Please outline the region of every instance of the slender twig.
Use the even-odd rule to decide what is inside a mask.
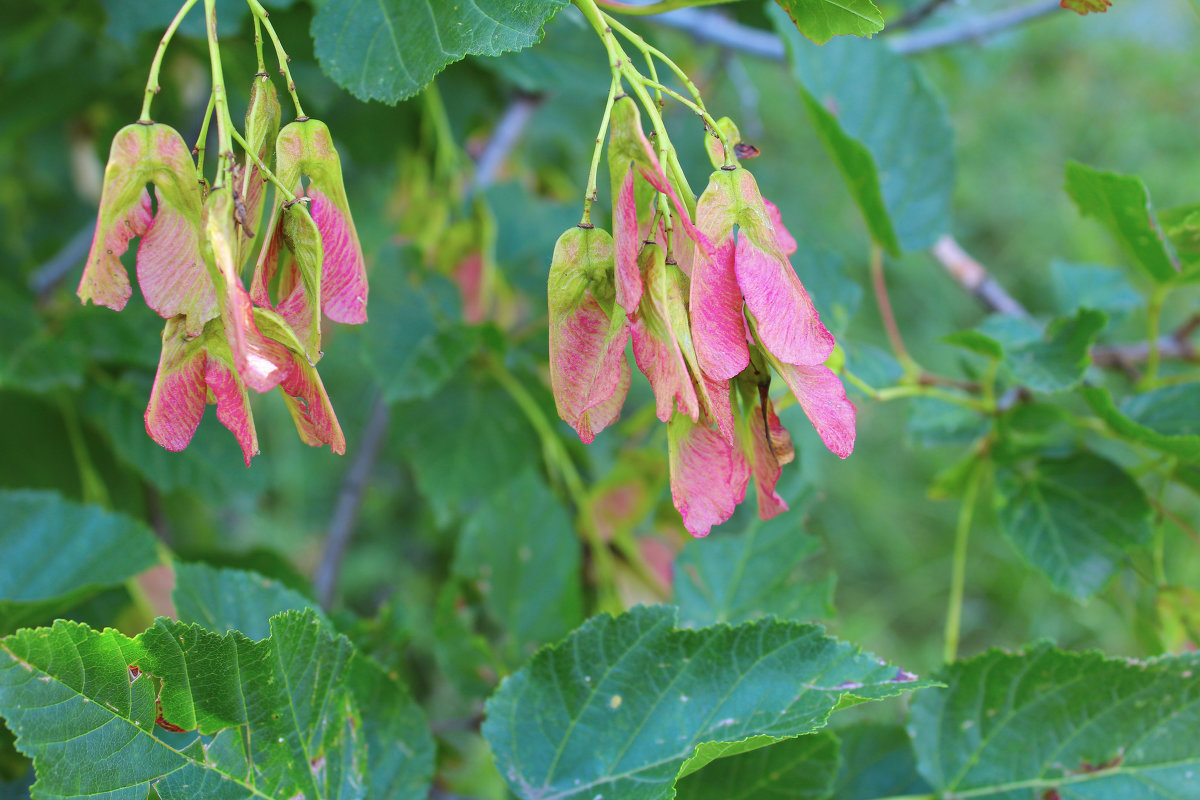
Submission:
[[[931,252],[947,273],[991,311],[1012,316],[1029,317],[1028,311],[991,277],[986,268],[963,249],[951,235],[944,235],[935,244]]]
[[[253,150],[242,136],[238,133],[236,129],[231,127],[230,132],[231,136],[242,148],[248,157],[258,169],[263,178],[273,183],[286,199],[288,203],[295,203],[300,199],[294,193],[292,189],[287,186],[273,173]]]
[[[518,143],[534,113],[543,102],[543,97],[535,95],[519,95],[509,103],[495,126],[488,141],[477,159],[475,173],[470,188],[470,194],[477,193],[494,182],[500,168]]]
[[[329,609],[333,602],[345,553],[355,528],[367,484],[386,435],[389,423],[389,408],[380,391],[376,396],[355,457],[342,482],[333,514],[326,530],[323,554],[314,578],[314,583],[318,598],[324,608]]]
[[[908,10],[896,21],[886,26],[884,33],[894,32],[917,26],[944,5],[951,0],[925,0],[925,2]]]
[[[269,20],[269,13],[258,0],[247,0],[254,16],[258,19],[270,38],[274,47],[280,72],[286,82],[288,91],[293,101],[297,118],[302,119],[306,118],[300,103],[295,83],[290,72],[289,64],[291,60],[287,54],[272,24]]]
[[[973,466],[965,488],[960,508],[955,534],[950,588],[945,629],[943,659],[948,664],[956,660],[960,635],[962,607],[965,587],[965,569],[970,528],[979,488],[985,473],[985,462],[978,462]]]
[[[906,373],[918,372],[914,361],[905,346],[891,305],[884,274],[882,247],[872,242],[870,256],[870,273],[874,294],[884,328],[896,358],[905,369]]]
[[[153,98],[160,90],[158,78],[164,55],[170,41],[183,19],[198,0],[187,0],[180,8],[164,33],[153,58],[146,86],[143,104],[139,121],[145,123],[151,123],[150,111]]]
[[[89,221],[77,230],[55,255],[34,269],[27,283],[40,303],[45,301],[64,278],[87,256],[96,228],[94,221]]]

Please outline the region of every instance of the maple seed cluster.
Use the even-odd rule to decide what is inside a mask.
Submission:
[[[700,537],[731,516],[754,476],[760,517],[767,520],[788,508],[775,489],[783,466],[795,458],[791,440],[776,414],[768,389],[772,370],[784,379],[827,447],[843,459],[853,451],[856,411],[837,375],[825,364],[836,345],[788,260],[798,244],[783,225],[777,208],[761,196],[752,174],[727,155],[715,135],[706,138],[715,170],[691,215],[644,134],[636,101],[621,96],[612,104],[608,158],[613,187],[613,234],[584,223],[564,233],[556,244],[549,276],[550,370],[557,410],[586,444],[618,418],[632,379],[624,349],[631,338],[635,361],[654,389],[658,418],[668,424],[671,497],[689,532]],[[718,123],[731,146],[741,143],[735,125],[725,119]],[[661,199],[667,198],[674,222],[668,229]],[[757,152],[750,146],[732,148],[743,157]]]
[[[131,296],[130,282],[120,259],[134,237],[141,237],[136,256],[137,282],[148,305],[165,319],[160,362],[144,419],[148,435],[168,450],[181,451],[189,444],[209,402],[217,406],[217,418],[236,436],[247,464],[259,450],[247,389],[263,393],[279,387],[303,441],[344,453],[345,439],[315,366],[321,355],[321,318],[352,324],[365,322],[368,290],[364,259],[346,199],[339,160],[326,125],[304,116],[280,128],[280,104],[271,78],[261,73],[253,77],[242,142],[245,152],[239,161],[230,150],[219,154],[217,176],[210,188],[202,169],[203,141],[192,151],[172,127],[146,120],[123,127],[114,138],[106,168],[95,236],[77,295],[83,300],[121,311]],[[267,178],[275,180],[274,199],[265,215]],[[246,290],[241,273],[253,263],[251,291]]]

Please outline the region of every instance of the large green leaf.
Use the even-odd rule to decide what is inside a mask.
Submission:
[[[703,769],[684,778],[678,783],[677,796],[681,800],[757,800],[761,798],[779,798],[783,800],[822,800],[830,796],[839,767],[839,740],[831,733],[826,731],[802,736],[742,754],[717,760]]]
[[[1081,453],[1065,458],[1042,458],[1027,470],[1003,469],[998,473],[996,497],[1000,524],[1022,555],[1035,567],[1047,575],[1056,588],[1080,600],[1088,597],[1104,586],[1127,557],[1128,551],[1146,543],[1151,537],[1151,509],[1140,487],[1117,465],[1092,453]]]
[[[1065,313],[1073,313],[1080,308],[1089,308],[1111,313],[1129,312],[1142,306],[1145,301],[1131,284],[1123,271],[1109,266],[1086,264],[1074,264],[1056,260],[1051,263],[1051,274],[1058,307]]]
[[[1200,420],[1197,416],[1197,410],[1200,406],[1200,384],[1191,383],[1168,387],[1130,396],[1117,409],[1108,390],[1100,387],[1083,387],[1081,391],[1094,412],[1116,433],[1128,440],[1149,446],[1189,462],[1200,461]]]
[[[1020,798],[1059,798],[1075,800],[1180,800],[1200,795],[1200,655],[1169,657],[1144,662],[1106,658],[1098,653],[1064,653],[1043,642],[1020,654],[995,650],[951,666],[941,677],[950,685],[948,689],[921,693],[912,704],[909,721],[920,771],[941,796],[1016,800]]]
[[[784,619],[803,620],[830,616],[832,612],[833,575],[820,580],[807,580],[800,572],[800,565],[821,549],[818,539],[799,530],[797,516],[784,513],[769,522],[754,521],[745,532],[734,535],[717,533],[705,539],[690,541],[677,559],[674,570],[674,600],[678,604],[681,623],[692,628],[724,622],[740,623],[768,614]]]
[[[910,740],[904,729],[898,725],[884,725],[867,723],[837,729],[837,735],[841,745],[841,765],[832,797],[838,800],[872,800],[885,797],[926,794],[929,790],[928,784],[918,775]]]
[[[181,622],[199,624],[207,630],[220,634],[235,630],[252,639],[262,639],[270,635],[269,618],[286,611],[312,609],[324,622],[324,617],[311,600],[278,582],[253,572],[234,569],[219,569],[203,564],[177,563],[175,567],[175,585],[172,595],[177,617]]]
[[[1069,162],[1066,169],[1066,190],[1083,215],[1095,218],[1111,234],[1124,255],[1157,282],[1167,282],[1179,275],[1179,262],[1172,246],[1156,218],[1147,189],[1140,179],[1135,176],[1100,171],[1075,162]]]
[[[1068,390],[1078,385],[1091,361],[1089,349],[1107,323],[1107,317],[1103,312],[1082,308],[1072,317],[1061,317],[1050,323],[1041,339],[1018,345],[1007,350],[1004,361],[1015,380],[1033,391],[1053,393]]]
[[[617,617],[598,615],[557,646],[540,651],[528,665],[506,679],[488,702],[483,732],[510,787],[524,800],[609,797],[627,800],[653,800],[672,797],[676,780],[719,757],[730,756],[819,729],[839,702],[887,697],[925,685],[906,672],[826,636],[820,626],[768,620],[731,627],[722,625],[698,630],[676,629],[676,611],[668,606],[638,607]]]
[[[0,634],[11,632],[22,625],[44,621],[108,587],[118,585],[157,563],[155,536],[140,522],[97,506],[84,506],[66,500],[54,492],[26,490],[0,491]]]
[[[425,714],[394,675],[388,675],[371,659],[358,653],[343,674],[361,717],[367,757],[368,798],[384,800],[401,800],[423,796],[432,776],[434,745]],[[324,618],[305,596],[277,582],[248,571],[212,568],[201,564],[177,564],[173,597],[180,622],[196,623],[217,634],[235,630],[255,639],[271,636],[271,616],[290,610],[306,610],[324,624]]]
[[[787,14],[800,32],[809,39],[819,45],[825,44],[832,37],[844,35],[869,36],[884,29],[884,21],[879,9],[869,0],[775,0]]]
[[[235,632],[222,636],[163,618],[133,640],[111,629],[99,633],[79,624],[60,620],[51,628],[25,629],[0,641],[0,714],[16,734],[18,748],[32,757],[39,777],[34,798],[103,796],[111,800],[144,800],[152,784],[163,800],[199,797],[227,798],[302,797],[309,800],[365,798],[362,765],[364,753],[353,700],[344,683],[353,651],[347,639],[331,634],[312,613],[289,612],[272,620],[270,638],[256,643]],[[164,732],[163,724],[198,733],[187,737]]]
[[[818,133],[839,168],[875,242],[892,253],[930,246],[950,225],[950,201],[953,188],[953,136],[944,107],[917,66],[878,43],[844,38],[819,47],[803,40],[784,12],[772,6],[768,11],[785,42],[793,72],[801,87],[802,99]]]
[[[436,0],[329,0],[316,14],[312,26],[316,55],[327,75],[361,99],[395,103],[419,92],[442,68],[470,54],[492,56],[528,47],[541,39],[543,26],[568,0],[474,0],[458,4]]]
[[[470,582],[482,596],[489,613],[515,645],[512,654],[523,661],[540,645],[560,639],[583,621],[581,547],[567,511],[531,469],[526,469],[511,483],[494,495],[466,522],[454,556],[453,571],[459,577]]]

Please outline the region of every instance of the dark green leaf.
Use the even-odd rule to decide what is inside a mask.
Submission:
[[[583,621],[581,547],[567,511],[532,470],[526,469],[512,482],[495,494],[466,522],[452,563],[455,575],[471,582],[484,598],[485,607],[515,644],[513,655],[523,661],[540,645],[560,639]]]
[[[1172,800],[1197,796],[1200,791],[1200,736],[1200,658],[1195,654],[1141,662],[1103,657],[1100,653],[1066,653],[1043,643],[1017,654],[993,650],[968,661],[955,663],[942,676],[950,688],[918,694],[912,705],[909,722],[920,771],[941,796],[967,796],[990,800],[1057,797],[1077,799]]]
[[[775,0],[788,15],[800,33],[818,45],[824,44],[833,37],[842,35],[869,36],[882,30],[884,26],[884,20],[878,8],[869,0]]]
[[[674,600],[678,604],[681,625],[697,627],[719,623],[740,623],[771,614],[782,619],[803,620],[832,616],[833,575],[818,580],[807,579],[800,571],[800,565],[820,550],[820,540],[800,530],[798,516],[785,513],[768,522],[755,519],[744,533],[733,535],[717,533],[703,540],[690,541],[676,560],[673,579]]]
[[[915,445],[923,447],[966,443],[974,441],[984,435],[990,428],[990,421],[982,414],[969,408],[934,397],[916,397],[909,400],[908,434],[910,439]]]
[[[347,639],[330,634],[312,613],[289,612],[272,620],[270,639],[255,643],[235,632],[222,636],[162,618],[132,641],[113,629],[97,632],[77,623],[58,621],[52,628],[27,629],[0,641],[0,713],[17,735],[17,747],[34,758],[41,796],[81,797],[101,795],[112,800],[145,800],[151,783],[163,800],[198,797],[245,798],[258,797],[363,798],[363,746],[355,722],[355,709],[343,682],[353,652]],[[155,719],[205,735],[198,739],[167,734]]]
[[[505,680],[488,703],[483,732],[509,785],[522,799],[619,797],[625,800],[654,800],[673,796],[675,781],[719,757],[730,756],[819,729],[839,702],[886,697],[923,686],[909,674],[824,635],[820,626],[769,620],[741,625],[679,631],[674,608],[638,607],[618,617],[596,616],[560,644],[539,652],[527,666]]]
[[[254,641],[270,636],[269,618],[284,611],[311,609],[324,622],[324,616],[311,600],[278,582],[253,572],[231,569],[218,569],[202,564],[176,563],[175,568],[175,585],[172,596],[180,622],[198,624],[212,632],[220,634],[236,630]]]
[[[468,55],[494,56],[528,47],[541,39],[543,25],[566,4],[566,0],[478,0],[468,3],[447,3],[436,0],[329,0],[316,14],[312,27],[316,55],[327,75],[361,99],[394,103],[417,94],[446,66]]]
[[[883,797],[926,794],[930,789],[917,772],[915,758],[908,735],[901,726],[860,724],[851,727],[839,728],[836,732],[841,745],[841,766],[832,797],[838,800],[872,800]]]
[[[1041,459],[1025,472],[1005,468],[998,473],[996,498],[1000,525],[1029,563],[1047,575],[1056,588],[1082,601],[1103,587],[1126,558],[1128,551],[1149,541],[1151,534],[1150,507],[1140,487],[1118,466],[1096,455],[1084,453],[1065,458]]]
[[[1065,391],[1078,385],[1091,361],[1089,350],[1099,333],[1107,323],[1107,316],[1102,312],[1080,308],[1075,316],[1058,318],[1048,326],[1043,337],[1038,341],[1020,345],[1009,349],[1004,362],[1015,380],[1033,391],[1044,392],[1056,392]]]
[[[978,325],[975,331],[997,342],[1005,351],[1036,342],[1043,337],[1043,329],[1037,322],[1030,318],[997,313],[988,316],[982,323]]]
[[[827,731],[806,735],[738,755],[719,759],[701,770],[682,779],[678,784],[677,797],[681,800],[757,800],[761,798],[779,798],[789,800],[822,800],[829,797],[839,765],[839,739]]]
[[[918,67],[879,43],[844,38],[819,48],[801,39],[783,11],[770,6],[770,15],[787,46],[792,70],[801,87],[802,98],[819,135],[838,166],[875,242],[890,252],[928,247],[950,227],[950,194],[953,187],[953,136],[944,108]]]
[[[152,533],[139,521],[98,507],[71,503],[52,491],[0,491],[0,633],[8,633],[23,625],[44,621],[111,586],[118,585],[157,563],[156,541]]]
[[[1179,264],[1173,248],[1162,232],[1162,228],[1156,219],[1147,189],[1138,177],[1096,170],[1076,162],[1069,162],[1066,169],[1066,190],[1083,215],[1096,218],[1113,237],[1123,254],[1152,278],[1160,283],[1172,280],[1178,276]]]
[[[1072,264],[1055,260],[1050,267],[1058,306],[1064,313],[1073,313],[1080,308],[1089,308],[1111,313],[1131,311],[1140,307],[1144,302],[1143,298],[1130,283],[1122,271],[1106,266],[1083,264]]]
[[[1129,440],[1149,446],[1190,462],[1200,461],[1200,422],[1197,418],[1197,410],[1200,406],[1200,384],[1183,384],[1131,396],[1123,402],[1120,410],[1116,407],[1108,390],[1100,387],[1083,387],[1081,391],[1094,412],[1116,433]]]

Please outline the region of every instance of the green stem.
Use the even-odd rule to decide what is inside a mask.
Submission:
[[[1161,479],[1161,484],[1155,505],[1159,510],[1155,517],[1152,545],[1153,562],[1155,583],[1159,587],[1167,586],[1167,579],[1165,569],[1165,535],[1166,519],[1162,511],[1165,507],[1164,500],[1169,481],[1166,476],[1174,473],[1175,466],[1173,462],[1164,473]]]
[[[291,188],[284,185],[281,181],[252,150],[248,143],[235,129],[231,127],[231,133],[233,138],[245,152],[247,156],[258,168],[263,177],[273,183],[287,199],[287,203],[294,203],[299,200]]]
[[[892,349],[907,376],[912,377],[920,374],[921,370],[906,349],[891,305],[884,274],[883,249],[872,240],[870,251],[869,266],[873,290],[883,326]]]
[[[973,468],[968,478],[961,504],[955,533],[950,590],[946,620],[943,659],[948,664],[956,660],[960,634],[961,616],[965,582],[966,558],[970,527],[980,485],[985,472],[985,462],[980,461]]]
[[[291,59],[287,55],[273,26],[268,19],[269,14],[258,0],[247,0],[248,4],[256,18],[265,29],[273,44],[279,66],[280,72],[284,77],[287,84],[288,91],[294,103],[297,120],[306,118],[299,100],[295,83],[290,72],[289,64]]]
[[[161,39],[152,61],[145,92],[144,100],[139,121],[143,123],[151,123],[150,111],[153,99],[161,88],[159,84],[159,74],[163,58],[168,45],[178,27],[186,15],[198,0],[186,0],[169,25]]]
[[[493,360],[489,363],[490,373],[517,404],[539,437],[548,470],[559,475],[570,499],[577,510],[577,523],[592,554],[600,610],[618,613],[623,609],[616,591],[614,564],[611,549],[587,512],[587,495],[582,478],[549,420],[537,402],[521,383],[501,364]]]
[[[438,179],[448,181],[454,178],[458,170],[458,152],[447,111],[436,82],[431,82],[421,94],[422,102],[426,112],[426,118],[433,124],[435,162],[435,175]]]
[[[205,0],[206,30],[209,48],[212,76],[212,100],[218,131],[218,167],[213,187],[224,186],[232,169],[232,125],[224,83],[221,56],[216,32],[217,26],[215,0]]]
[[[196,167],[198,175],[198,179],[202,185],[205,183],[204,170],[204,161],[208,132],[210,123],[213,113],[215,100],[214,96],[210,91],[210,97],[199,134],[193,152],[196,157]]]
[[[1156,387],[1160,357],[1159,338],[1161,315],[1164,303],[1168,290],[1166,286],[1156,286],[1150,297],[1147,310],[1147,321],[1148,349],[1145,372],[1138,383],[1138,388],[1143,391]]]
[[[58,404],[78,472],[81,486],[81,496],[84,503],[91,503],[108,506],[109,498],[105,484],[90,458],[81,426],[73,405],[63,397],[58,397]]]
[[[728,2],[728,0],[661,0],[656,3],[641,5],[631,5],[615,0],[595,0],[598,4],[608,11],[633,16],[642,16],[659,14],[678,9],[684,8],[708,6]]]
[[[254,26],[254,41],[256,53],[257,65],[257,75],[267,75],[263,52],[263,41],[261,27],[261,23],[257,15],[252,15]]]
[[[597,197],[597,182],[598,170],[613,106],[620,87],[619,73],[614,69],[612,76],[610,87],[591,159],[587,186],[585,190],[584,205],[580,225],[584,227],[591,227],[591,208]]]

